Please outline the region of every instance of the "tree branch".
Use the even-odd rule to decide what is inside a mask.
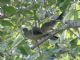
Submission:
[[[61,27],[56,29],[53,31],[49,32],[49,35],[45,37],[41,38],[40,42],[36,43],[37,44],[32,47],[32,49],[33,49],[40,45],[51,37],[59,32],[67,29],[67,28],[71,28],[80,27],[80,21],[75,20],[73,21],[70,20],[66,21],[64,26]]]

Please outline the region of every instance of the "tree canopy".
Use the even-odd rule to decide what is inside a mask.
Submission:
[[[0,60],[75,60],[73,59],[78,60],[80,59],[80,28],[80,1],[78,0],[0,0]],[[56,23],[53,30],[49,32],[47,32],[41,35],[47,34],[49,36],[44,37],[39,39],[39,41],[34,39],[30,39],[26,36],[24,36],[24,34],[22,30],[24,26],[25,27],[28,28],[29,31],[32,31],[33,27],[37,27],[42,29],[42,27],[46,30],[48,30],[43,27],[49,25],[45,24],[51,22],[52,25],[54,22],[53,23],[50,21],[56,21]],[[58,19],[57,18],[62,14],[60,13],[64,13],[63,16]],[[53,35],[58,37],[58,39],[54,38],[56,39],[51,38],[53,37]],[[28,35],[32,36],[30,34],[26,34]]]

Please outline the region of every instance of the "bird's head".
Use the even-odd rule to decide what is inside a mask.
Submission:
[[[23,30],[22,28],[23,32],[28,32],[28,28],[23,28]]]
[[[24,25],[22,25],[21,29],[24,35],[24,36],[28,36],[29,32],[28,28]]]

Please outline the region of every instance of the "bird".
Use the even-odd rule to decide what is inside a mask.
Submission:
[[[28,38],[28,39],[35,40],[35,41],[40,40],[40,39],[45,37],[49,35],[47,32],[46,34],[43,32],[42,31],[40,28],[36,27],[35,27],[33,28],[31,29],[33,30],[28,30],[28,28],[23,28],[23,30],[24,36]],[[52,41],[52,39],[55,40],[59,38],[56,36],[52,36],[51,39]]]
[[[54,29],[52,28],[55,27],[55,26],[58,21],[62,21],[64,15],[64,11],[54,20],[52,20],[43,24],[41,28],[41,29],[43,32],[47,32]]]
[[[29,31],[28,28],[23,28],[23,32],[26,37],[30,39],[35,40],[41,39],[41,38],[46,36],[49,35],[47,32],[54,29],[51,28],[54,27],[56,25],[57,21],[58,20],[62,20],[64,13],[65,12],[62,12],[59,17],[55,20],[52,20],[43,24],[41,28],[39,27],[32,27],[31,31],[30,29]],[[53,35],[51,38],[52,39],[58,39],[58,37]],[[45,33],[47,34],[44,34]]]
[[[65,11],[63,11],[57,18],[56,20],[62,20],[64,15],[65,15]]]
[[[57,22],[53,20],[52,21],[44,23],[41,28],[41,30],[45,33],[51,30],[54,30],[51,28],[55,26]]]
[[[23,28],[23,30],[24,36],[32,40],[36,40],[40,39],[41,35],[43,34],[40,28],[36,27],[34,27],[30,30],[27,29],[29,28]]]

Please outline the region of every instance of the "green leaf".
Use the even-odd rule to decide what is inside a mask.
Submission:
[[[80,45],[80,39],[78,39],[77,44],[79,47]]]
[[[1,25],[6,26],[13,26],[13,25],[10,21],[6,20],[1,20],[0,23]]]
[[[0,0],[1,3],[10,3],[10,0]]]
[[[43,60],[44,56],[44,55],[40,56],[35,60]]]
[[[72,39],[74,40],[70,41],[71,47],[74,48],[77,46],[77,39]]]
[[[15,14],[16,13],[16,9],[12,6],[3,6],[3,9],[6,14],[11,15]]]
[[[8,34],[4,31],[0,31],[0,36],[3,36]]]
[[[59,0],[57,5],[61,8],[60,9],[65,11],[66,7],[68,7],[70,5],[70,1],[72,0]]]
[[[39,4],[37,2],[35,5],[34,3],[33,9],[36,10],[39,8]]]
[[[22,54],[27,55],[29,55],[31,51],[30,50],[29,46],[25,43],[25,44],[20,45],[18,48]]]
[[[32,16],[33,12],[32,10],[26,10],[27,15],[28,14],[31,14]]]

